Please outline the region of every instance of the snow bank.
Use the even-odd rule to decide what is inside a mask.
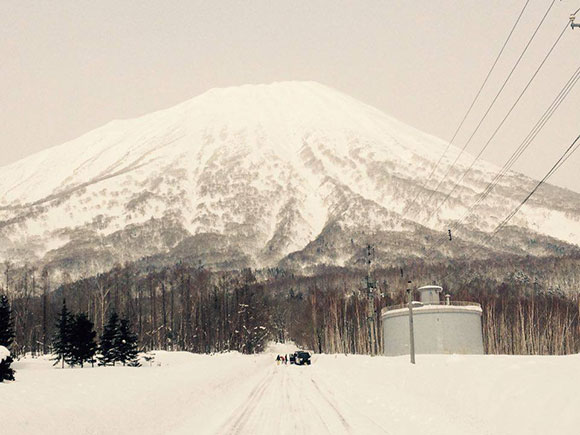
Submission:
[[[10,352],[6,347],[2,346],[0,346],[0,362],[4,361],[4,360],[10,356]]]
[[[267,346],[265,350],[266,353],[270,353],[272,355],[282,355],[294,353],[295,351],[301,349],[294,343],[290,341],[284,343],[280,343],[270,342]]]

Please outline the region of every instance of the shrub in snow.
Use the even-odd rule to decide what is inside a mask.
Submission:
[[[14,380],[14,370],[10,367],[13,361],[8,347],[12,344],[14,337],[14,331],[12,322],[10,305],[6,296],[2,295],[0,298],[0,382],[7,380]]]
[[[13,342],[14,336],[14,330],[12,321],[11,316],[11,310],[8,299],[5,295],[0,295],[0,346],[5,346],[3,347],[9,348]]]
[[[14,370],[10,367],[13,360],[8,349],[4,346],[0,346],[0,382],[3,382],[5,380],[14,380]]]
[[[143,354],[142,358],[151,366],[155,358],[153,354],[149,353],[144,353],[146,354]]]

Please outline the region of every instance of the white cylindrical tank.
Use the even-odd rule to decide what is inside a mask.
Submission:
[[[426,305],[416,302],[413,306],[413,314],[415,349],[416,354],[483,354],[482,317],[482,310],[478,304],[460,305],[433,305]],[[409,312],[408,307],[394,309],[384,308],[382,315],[384,354],[390,356],[409,354]]]

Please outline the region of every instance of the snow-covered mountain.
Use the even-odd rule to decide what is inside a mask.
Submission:
[[[313,82],[283,82],[212,90],[172,108],[130,120],[115,121],[71,141],[0,168],[0,260],[45,265],[79,274],[90,273],[130,260],[169,261],[184,259],[217,267],[269,266],[302,267],[325,263],[339,265],[358,263],[366,243],[373,242],[379,261],[416,256],[440,257],[472,254],[486,232],[491,231],[531,188],[534,181],[518,173],[509,173],[451,242],[433,248],[435,241],[446,232],[449,219],[461,216],[499,169],[485,162],[477,163],[438,216],[432,213],[472,158],[465,155],[430,204],[422,203],[460,150],[453,147],[419,199],[420,208],[403,213],[420,191],[423,182],[448,144],[404,124],[340,92]],[[484,256],[499,251],[544,255],[576,249],[580,243],[580,194],[545,185],[511,222],[513,226],[496,237],[492,246],[477,253]]]

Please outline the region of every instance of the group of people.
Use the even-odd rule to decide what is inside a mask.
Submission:
[[[288,355],[277,355],[276,359],[277,365],[283,364],[287,364],[288,362]]]

